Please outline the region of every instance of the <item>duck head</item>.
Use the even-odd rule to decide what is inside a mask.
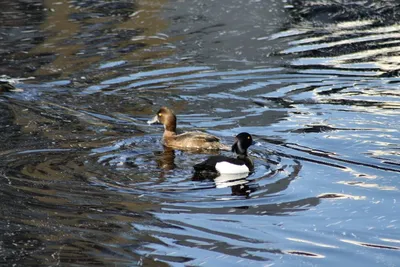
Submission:
[[[169,108],[165,107],[161,107],[157,113],[151,120],[147,121],[148,124],[160,123],[163,124],[165,129],[169,131],[175,132],[176,130],[176,117],[174,113]]]
[[[251,135],[250,134],[246,132],[242,132],[236,136],[234,144],[232,146],[232,152],[233,152],[239,155],[242,155],[246,156],[248,147],[249,147],[254,144],[254,142]]]

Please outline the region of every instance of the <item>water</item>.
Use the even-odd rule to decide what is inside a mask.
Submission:
[[[400,261],[399,199],[400,147],[398,58],[400,29],[396,2],[338,1],[159,1],[118,2],[60,1],[2,2],[0,53],[3,59],[0,64],[1,74],[14,78],[31,78],[15,84],[21,91],[0,94],[0,200],[0,263],[9,266],[35,265],[199,266],[398,266]],[[250,148],[256,171],[248,177],[220,177],[214,180],[194,178],[192,166],[209,155],[162,148],[160,141],[163,127],[149,126],[145,122],[163,105],[171,107],[178,114],[178,125],[181,130],[198,129],[220,136],[226,144],[232,144],[234,134],[248,130],[257,142]]]

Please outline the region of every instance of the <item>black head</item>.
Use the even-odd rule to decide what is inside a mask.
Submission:
[[[247,149],[253,144],[253,140],[251,135],[250,134],[246,132],[241,132],[243,133],[238,134],[235,139],[236,139],[234,144],[232,146],[232,152],[233,152],[239,155],[247,155]]]

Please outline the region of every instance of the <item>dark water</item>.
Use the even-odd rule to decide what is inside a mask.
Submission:
[[[0,1],[0,75],[25,79],[15,85],[24,92],[3,92],[0,96],[0,234],[0,264],[10,266],[44,265],[103,266],[364,266],[400,266],[399,191],[400,184],[399,99],[400,5],[395,1],[157,1]],[[200,129],[221,137],[226,144],[233,143],[233,135],[243,131],[252,133],[257,143],[250,150],[257,169],[248,177],[220,177],[215,180],[194,180],[192,166],[209,155],[163,149],[160,143],[162,128],[145,123],[162,104],[176,110],[181,130]]]

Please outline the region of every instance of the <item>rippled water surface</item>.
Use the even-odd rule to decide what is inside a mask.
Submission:
[[[108,266],[400,266],[399,191],[400,186],[399,99],[400,5],[395,1],[174,1],[32,1],[0,1],[0,73],[3,81],[15,82],[17,90],[0,92],[0,215],[0,264],[11,266],[43,265]],[[255,164],[255,172],[246,177],[221,176],[215,179],[196,178],[192,166],[207,158],[209,154],[164,148],[160,143],[163,127],[145,124],[161,106],[170,106],[178,114],[178,125],[181,130],[201,130],[219,136],[225,144],[232,144],[234,135],[243,131],[251,133],[257,143],[249,149]]]

